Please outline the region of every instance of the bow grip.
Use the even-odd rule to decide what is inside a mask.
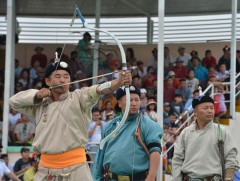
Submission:
[[[122,66],[123,76],[127,70],[127,64],[126,63],[122,63]],[[124,82],[124,86],[126,87],[129,87],[129,82]]]

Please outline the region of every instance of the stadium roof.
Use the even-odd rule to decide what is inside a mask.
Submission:
[[[50,17],[55,16],[59,17],[62,16],[66,17],[72,15],[74,10],[74,6],[77,5],[79,6],[83,14],[87,17],[94,17],[95,15],[96,0],[53,0],[49,1],[43,0],[16,0],[16,16],[31,16]],[[170,0],[165,0],[165,16],[188,15],[198,15],[231,13],[231,0]],[[101,17],[111,17],[118,16],[116,17],[143,16],[149,15],[152,16],[158,16],[158,0],[101,0]],[[0,0],[0,15],[6,15],[7,10],[7,0]],[[240,3],[238,3],[238,11],[240,8]]]

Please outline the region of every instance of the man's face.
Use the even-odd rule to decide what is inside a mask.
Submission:
[[[131,115],[135,114],[140,110],[140,106],[141,104],[139,95],[134,93],[131,93],[130,96],[130,106],[129,115]],[[124,112],[126,107],[126,96],[122,96],[118,102],[119,107],[123,110],[121,111]]]
[[[209,122],[213,120],[214,116],[214,106],[211,102],[207,102],[205,103],[204,103],[197,105],[194,111],[195,115],[197,118],[197,120],[208,123]]]
[[[183,89],[187,88],[186,87],[186,81],[182,81],[181,83],[180,81],[180,87]]]
[[[49,78],[45,78],[45,81],[48,86],[60,85],[62,84],[69,83],[70,81],[70,76],[68,72],[64,70],[57,70],[55,71],[51,74]],[[59,88],[52,89],[51,91],[56,93],[61,94],[66,93],[69,89],[69,85],[65,85],[67,86],[63,86]]]
[[[222,74],[223,73],[226,71],[226,67],[225,64],[221,64],[223,65],[220,65],[219,70]]]
[[[92,120],[94,121],[98,121],[100,117],[100,113],[98,112],[93,112],[92,115]]]
[[[26,115],[22,115],[22,119],[21,117],[22,122],[26,123],[30,120],[29,119]]]
[[[25,159],[29,158],[30,154],[30,152],[29,151],[25,151],[21,153],[22,157]]]

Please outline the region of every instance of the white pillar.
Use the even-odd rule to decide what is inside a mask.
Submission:
[[[99,50],[99,31],[95,31],[95,38],[94,51],[93,68],[93,76],[97,76],[98,74],[98,66]],[[96,3],[96,7],[95,11],[96,15],[96,23],[95,21],[96,28],[99,28],[100,27],[100,23],[101,7],[101,0],[97,0]],[[95,84],[96,84],[97,79],[93,79],[92,83]]]
[[[230,98],[230,114],[235,121],[236,118],[235,104],[236,102],[236,91],[235,87],[236,83],[236,47],[236,33],[237,15],[237,0],[232,0],[232,20],[231,43],[231,62],[230,79],[230,93],[231,91]]]
[[[153,40],[153,21],[151,20],[151,16],[148,16],[147,19],[147,44],[152,44]]]
[[[15,28],[16,24],[15,5],[15,0],[8,0],[7,3],[7,31],[6,44],[5,73],[4,94],[4,113],[3,124],[2,143],[3,147],[2,152],[5,153],[7,152],[8,140],[8,135],[9,115],[9,99],[12,94],[13,96],[14,78],[14,73],[15,53]]]
[[[158,62],[157,81],[157,103],[158,107],[157,112],[158,118],[158,122],[163,129],[163,94],[164,72],[164,56],[163,52],[164,48],[164,25],[165,7],[165,0],[158,0]],[[160,160],[160,165],[158,171],[157,177],[157,181],[162,181],[163,169],[163,165],[162,156]]]

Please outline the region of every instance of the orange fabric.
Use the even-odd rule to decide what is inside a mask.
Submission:
[[[68,151],[63,153],[57,154],[46,154],[42,153],[41,156],[40,162],[39,164],[44,167],[49,168],[63,168],[67,167],[81,163],[86,162],[86,156],[85,149],[83,148],[76,148],[76,149]]]

